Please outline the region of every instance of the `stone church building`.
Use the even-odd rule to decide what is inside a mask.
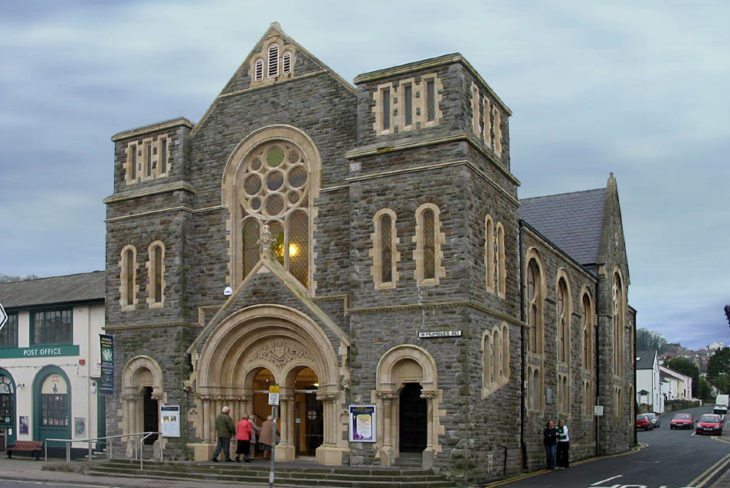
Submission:
[[[180,436],[148,440],[164,445],[166,458],[209,460],[216,441],[214,418],[226,404],[236,419],[253,412],[260,420],[269,415],[268,386],[280,386],[280,440],[275,456],[282,461],[305,458],[324,465],[394,465],[408,457],[457,479],[485,480],[545,465],[541,434],[547,419],[565,418],[570,428],[573,459],[624,451],[633,443],[633,310],[627,304],[629,277],[616,181],[611,175],[605,188],[519,200],[510,162],[509,108],[461,54],[451,54],[362,74],[351,85],[273,24],[197,123],[180,118],[115,134],[114,193],[107,198],[106,331],[115,336],[116,393],[107,403],[108,435],[158,430],[159,405],[179,405],[183,419]],[[375,405],[372,442],[351,441],[351,405]],[[603,416],[594,417],[594,405],[603,405]]]

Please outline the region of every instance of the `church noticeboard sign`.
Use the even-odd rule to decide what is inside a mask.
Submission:
[[[376,405],[349,405],[349,419],[350,433],[349,440],[352,442],[376,442]]]
[[[110,335],[100,334],[101,366],[101,375],[100,379],[99,392],[103,394],[114,394],[114,364],[113,341],[113,336]]]
[[[448,331],[429,331],[419,332],[418,335],[419,338],[434,338],[455,337],[462,337],[462,330],[450,330]]]
[[[159,419],[160,417],[160,431],[163,437],[173,437],[180,438],[180,405],[161,405]]]

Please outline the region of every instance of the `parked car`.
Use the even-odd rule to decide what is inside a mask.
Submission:
[[[694,429],[694,419],[691,413],[676,413],[670,421],[670,429]]]
[[[723,422],[721,416],[714,414],[705,414],[701,416],[696,425],[696,429],[695,430],[696,434],[713,434],[722,435],[723,427]]]
[[[637,430],[641,429],[649,431],[653,429],[653,425],[650,418],[647,414],[637,414],[635,422],[635,426]]]
[[[659,428],[661,424],[659,416],[655,413],[651,412],[646,413],[652,423],[653,428]]]

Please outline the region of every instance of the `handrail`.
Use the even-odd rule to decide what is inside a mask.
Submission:
[[[71,444],[75,442],[81,443],[84,442],[88,443],[106,440],[121,439],[129,437],[134,438],[141,436],[139,445],[133,441],[134,459],[136,460],[139,454],[140,464],[140,469],[143,469],[143,444],[144,440],[153,435],[161,435],[161,432],[143,432],[137,433],[115,435],[82,439],[71,439],[49,438],[44,440],[45,462],[48,462],[48,442],[64,442],[66,450],[66,462],[71,463],[70,454]],[[109,449],[107,458],[112,460],[113,450],[113,442],[108,442],[107,445]],[[160,460],[164,460],[164,450],[162,444],[160,444]],[[88,462],[92,462],[91,453],[89,451]]]
[[[143,446],[144,440],[153,435],[157,435],[162,434],[159,432],[147,432],[145,436],[140,439],[140,471],[144,470],[143,465],[144,453]],[[163,451],[161,445],[160,447],[160,461],[164,460],[163,459]]]

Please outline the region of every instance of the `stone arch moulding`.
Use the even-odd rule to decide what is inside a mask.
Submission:
[[[346,353],[340,360],[332,342],[319,325],[297,310],[277,305],[257,305],[242,309],[228,316],[207,338],[194,362],[193,378],[196,387],[196,400],[198,405],[197,432],[202,441],[213,447],[215,415],[223,405],[230,405],[235,416],[251,413],[253,394],[253,378],[262,367],[271,372],[275,381],[281,388],[281,440],[276,452],[277,460],[292,461],[296,455],[290,432],[294,432],[293,397],[295,371],[303,367],[310,367],[317,376],[319,384],[316,398],[323,403],[324,436],[322,445],[315,450],[318,464],[342,465],[343,456],[349,449],[345,436],[347,425],[340,422],[345,396],[339,378],[348,376],[345,370]],[[340,351],[350,343],[341,337]]]
[[[432,468],[436,454],[442,450],[437,438],[446,432],[439,418],[445,416],[446,412],[438,408],[444,392],[438,388],[438,372],[436,363],[432,355],[426,350],[418,346],[405,344],[393,347],[382,356],[376,370],[376,390],[372,392],[372,397],[382,415],[377,420],[377,441],[374,447],[382,464],[389,466],[394,464],[398,454],[398,407],[399,391],[403,386],[395,374],[396,366],[402,361],[414,361],[420,366],[422,374],[420,384],[422,388],[421,397],[427,401],[427,432],[426,447],[423,452],[422,463],[425,468]]]

